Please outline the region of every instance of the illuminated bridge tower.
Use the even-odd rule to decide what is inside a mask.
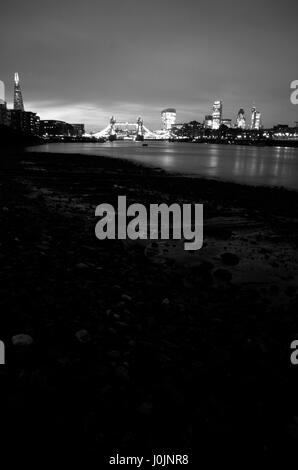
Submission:
[[[143,121],[144,120],[140,117],[138,117],[137,122],[137,126],[136,141],[143,141],[144,139]]]
[[[19,80],[19,76],[18,73],[15,73],[14,78],[14,110],[23,111],[24,111],[24,108],[22,94]]]
[[[110,119],[110,123],[109,138],[110,141],[113,141],[117,139],[117,136],[115,128],[116,120],[114,116],[113,115]]]

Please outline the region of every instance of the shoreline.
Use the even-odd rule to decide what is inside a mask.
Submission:
[[[242,138],[244,139],[231,140],[211,139],[201,139],[195,140],[189,139],[146,139],[138,142],[154,142],[188,143],[197,144],[205,144],[228,145],[233,145],[264,147],[279,147],[298,148],[298,139],[287,140],[283,139],[279,140],[275,139],[269,139],[251,140]],[[87,138],[72,138],[64,137],[63,139],[55,138],[49,139],[44,141],[44,144],[61,143],[101,143],[108,142],[107,139],[103,141],[86,137]],[[134,142],[136,139],[117,139],[113,142]]]
[[[118,147],[102,147],[102,152],[108,155],[100,155],[101,151],[101,146],[96,146],[97,155],[93,153],[92,145],[86,149],[92,149],[90,154],[84,152],[82,148],[81,158],[86,157],[110,158],[132,162],[134,164],[141,165],[145,168],[155,169],[157,171],[165,171],[169,176],[198,179],[199,180],[206,179],[210,181],[217,181],[226,184],[238,184],[242,186],[266,188],[283,189],[296,192],[298,191],[298,187],[293,177],[289,179],[283,179],[282,174],[280,179],[269,174],[269,176],[260,176],[256,174],[255,177],[246,178],[245,175],[233,175],[233,171],[229,174],[224,170],[218,172],[224,176],[217,175],[217,177],[209,176],[204,169],[204,159],[201,168],[199,163],[201,174],[197,174],[198,169],[192,167],[193,165],[192,160],[189,168],[188,163],[183,170],[183,162],[178,162],[178,168],[174,171],[169,170],[166,165],[163,165],[162,159],[159,164],[154,163],[154,158],[149,161],[143,162],[141,147],[137,147],[137,151],[135,155],[133,144],[131,158],[124,158],[117,150]],[[62,158],[67,155],[80,155],[80,149],[76,150],[76,144],[71,145],[66,143],[66,152],[59,152],[59,146],[64,144],[59,143],[57,149],[50,144],[50,150],[44,152],[50,154],[60,154]],[[242,146],[240,151],[246,152],[246,146]],[[43,153],[43,151],[39,152],[39,147],[32,152]],[[154,153],[159,146],[153,147]],[[274,184],[269,184],[273,177]],[[147,160],[147,156],[145,152],[145,160]],[[112,148],[113,150],[111,155],[109,155]],[[114,149],[116,152],[116,156],[114,156]],[[271,166],[268,170],[272,171]],[[227,148],[224,144],[223,148]],[[269,183],[265,182],[269,179]],[[197,156],[199,160],[200,155]],[[27,150],[30,152],[30,148]],[[192,158],[194,157],[190,154]]]
[[[69,158],[79,160],[85,160],[89,159],[94,161],[98,160],[100,165],[100,161],[110,162],[111,160],[118,162],[118,166],[125,168],[130,166],[133,168],[150,172],[154,172],[155,176],[162,174],[168,178],[191,180],[195,180],[201,183],[208,182],[212,185],[223,185],[231,188],[235,186],[235,190],[242,188],[247,188],[248,191],[253,190],[268,192],[275,191],[279,191],[283,193],[291,193],[296,194],[298,193],[298,189],[288,188],[284,186],[268,185],[261,184],[251,185],[247,183],[242,183],[226,180],[219,178],[218,179],[200,175],[177,172],[170,172],[158,166],[142,163],[135,160],[131,160],[119,157],[111,157],[103,155],[95,155],[75,153],[45,152],[32,152],[26,149],[25,148],[24,155],[36,155],[40,157],[45,154],[49,159],[54,158],[65,159]],[[94,165],[95,169],[98,165]]]
[[[257,187],[172,175],[125,160],[96,156],[28,152],[19,154],[1,174],[0,189],[2,205],[0,221],[5,230],[1,237],[1,339],[6,344],[7,368],[1,379],[10,393],[6,422],[30,419],[36,431],[25,436],[21,429],[16,431],[15,442],[44,446],[41,440],[50,439],[53,447],[71,450],[75,444],[80,449],[113,455],[120,452],[127,456],[130,448],[149,453],[154,449],[177,449],[195,454],[198,441],[207,454],[215,448],[233,453],[235,447],[268,457],[280,450],[285,449],[288,437],[296,450],[296,381],[289,360],[289,346],[297,331],[298,193],[282,189]],[[103,201],[115,205],[118,195],[126,195],[129,202],[152,203],[195,202],[204,204],[204,246],[197,253],[186,254],[179,242],[100,240],[95,237],[95,207]],[[29,334],[35,342],[21,351],[12,345],[11,337],[18,334]],[[24,393],[28,400],[14,408]],[[38,436],[40,427],[45,434]]]

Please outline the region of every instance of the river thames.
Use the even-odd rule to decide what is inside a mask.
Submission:
[[[168,172],[192,176],[196,176],[251,185],[282,186],[288,189],[298,190],[298,148],[282,147],[265,147],[207,144],[160,142],[149,141],[147,146],[143,146],[141,142],[121,141],[110,143],[53,143],[30,148],[30,151],[60,153],[95,155],[127,159],[148,166],[160,168]]]

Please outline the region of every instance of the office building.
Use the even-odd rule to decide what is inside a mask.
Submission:
[[[2,105],[6,104],[5,99],[5,87],[4,82],[0,80],[0,105]]]
[[[244,130],[246,127],[246,123],[245,112],[243,108],[241,108],[238,113],[237,115],[236,122],[236,127]]]
[[[85,133],[85,129],[84,124],[70,124],[71,128],[72,128],[72,132],[71,133],[73,137],[78,137],[78,138],[82,137]]]
[[[254,107],[252,108],[251,123],[251,129],[254,130],[260,130],[261,126],[261,113],[256,110],[256,107]]]
[[[176,121],[176,109],[172,108],[166,108],[168,109],[164,109],[161,113],[162,125],[162,129],[166,131],[171,130],[172,126],[174,126]]]
[[[10,124],[10,112],[7,108],[7,105],[5,99],[5,86],[3,81],[0,81],[0,124],[7,126],[11,125]]]
[[[222,117],[222,102],[220,99],[219,101],[215,101],[213,105],[212,122],[212,130],[213,128],[215,130],[220,128]]]
[[[1,125],[10,126],[11,122],[11,114],[10,110],[7,110],[6,103],[4,104],[0,104],[0,123]]]
[[[19,131],[23,132],[27,134],[37,135],[39,134],[39,130],[40,118],[36,113],[23,111],[19,110],[10,110],[10,126],[15,129]]]
[[[66,122],[57,120],[40,120],[40,136],[51,138],[58,138],[71,137],[78,138],[82,137],[85,132],[84,124],[70,124]]]
[[[208,129],[212,129],[213,120],[212,115],[206,115],[204,121],[204,128]]]
[[[55,120],[41,120],[40,123],[40,135],[44,137],[66,137],[70,136],[70,125],[67,123],[63,121]]]

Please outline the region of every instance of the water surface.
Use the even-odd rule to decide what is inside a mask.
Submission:
[[[180,173],[187,175],[197,176],[252,185],[282,186],[286,188],[298,190],[298,148],[276,147],[264,147],[184,143],[154,142],[148,142],[148,146],[142,146],[141,142],[121,141],[110,143],[55,143],[30,148],[30,151],[44,152],[97,155],[129,159],[148,166],[159,167],[169,172]]]

